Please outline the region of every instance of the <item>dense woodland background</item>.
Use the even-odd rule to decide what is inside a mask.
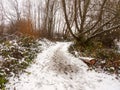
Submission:
[[[120,29],[119,31],[120,23],[120,1],[118,0],[67,0],[33,0],[35,1],[29,0],[19,0],[21,1],[15,0],[1,0],[0,3],[0,34],[15,34],[19,35],[21,33],[25,35],[29,35],[35,37],[35,38],[44,37],[53,39],[54,38],[61,38],[68,39],[72,37],[79,42],[83,43],[87,43],[89,41],[93,39],[101,40],[105,43],[106,40],[103,39],[111,40],[115,40],[115,39],[119,40],[120,36]]]

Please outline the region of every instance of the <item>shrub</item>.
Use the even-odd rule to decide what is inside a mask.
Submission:
[[[70,46],[69,51],[76,56],[78,55],[76,55],[75,52],[76,50],[79,54],[79,57],[80,56],[91,57],[95,58],[97,61],[94,66],[95,69],[101,68],[101,69],[110,73],[113,73],[120,74],[120,52],[119,54],[117,50],[116,49],[116,48],[111,49],[105,46],[104,46],[102,42],[98,42],[95,41],[91,42],[85,45],[81,45],[78,43],[76,43]]]
[[[35,38],[29,37],[24,37],[25,36],[12,40],[7,40],[0,43],[0,56],[1,56],[3,60],[1,61],[0,72],[0,89],[4,89],[5,85],[5,83],[9,82],[8,81],[8,77],[11,77],[13,75],[17,76],[18,75],[24,71],[25,68],[26,70],[27,66],[28,66],[32,63],[38,52],[40,52],[40,49],[38,48],[39,44],[38,44],[37,40],[33,39]]]
[[[18,32],[25,36],[31,36],[29,37],[39,38],[40,36],[39,30],[36,30],[33,24],[32,20],[27,19],[29,20],[25,19],[19,19],[21,20],[17,20],[12,23],[9,24],[9,27],[7,31],[8,34],[13,34]]]

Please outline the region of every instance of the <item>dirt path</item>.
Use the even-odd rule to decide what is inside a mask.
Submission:
[[[7,84],[7,90],[120,90],[120,83],[118,80],[114,79],[114,76],[112,76],[102,73],[97,73],[94,71],[87,71],[88,67],[80,60],[74,57],[67,51],[69,44],[70,43],[58,43],[45,49],[42,53],[38,54],[38,56],[36,59],[35,63],[32,65],[25,71],[29,72],[27,73],[22,74],[19,78],[10,78],[10,82],[11,83]]]

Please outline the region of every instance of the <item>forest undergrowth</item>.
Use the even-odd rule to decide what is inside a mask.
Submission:
[[[99,72],[100,71],[105,71],[107,73],[112,74],[116,74],[119,78],[120,74],[120,59],[119,46],[117,45],[114,46],[114,48],[109,48],[104,45],[100,42],[92,42],[87,45],[84,45],[84,46],[77,43],[72,44],[69,49],[70,53],[71,53],[75,56],[79,58],[80,57],[89,57],[94,58],[95,62],[94,64],[90,63],[87,65],[92,69],[94,69]]]
[[[23,36],[22,37],[18,37],[14,35],[13,34],[14,39],[9,36],[7,36],[8,38],[7,40],[5,35],[3,39],[3,36],[2,39],[0,41],[0,90],[4,90],[5,86],[6,83],[9,82],[9,77],[14,77],[18,76],[17,77],[23,72],[25,72],[25,70],[30,64],[34,62],[34,58],[36,57],[37,53],[41,52],[40,48],[37,48],[42,45],[38,43],[38,41],[31,37],[27,37]]]

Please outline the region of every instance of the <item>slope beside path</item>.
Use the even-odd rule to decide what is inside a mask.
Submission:
[[[104,74],[106,73],[98,73],[94,71],[88,71],[88,67],[80,60],[71,55],[67,50],[70,44],[71,43],[65,43],[59,42],[54,45],[50,46],[50,47],[45,49],[42,53],[38,54],[34,64],[32,64],[26,71],[29,73],[24,73],[18,78],[16,77],[15,79],[14,77],[10,78],[10,84],[9,82],[6,86],[6,90],[120,90],[120,81],[116,79],[115,80],[115,76]]]

